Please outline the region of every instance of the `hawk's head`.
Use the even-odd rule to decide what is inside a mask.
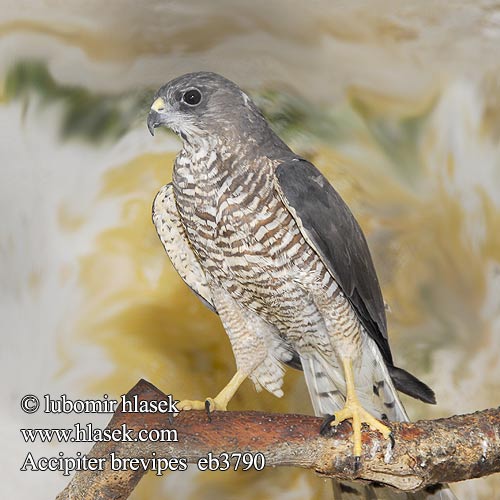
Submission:
[[[268,129],[267,123],[259,110],[247,95],[234,83],[218,74],[207,72],[198,72],[183,75],[169,82],[158,90],[155,96],[147,121],[149,129],[152,135],[157,126],[167,126],[184,139],[190,142],[194,142],[207,136],[224,137],[236,133],[254,136],[256,130]]]

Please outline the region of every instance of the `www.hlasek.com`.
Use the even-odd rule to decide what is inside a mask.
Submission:
[[[121,457],[114,451],[103,457],[89,457],[77,451],[76,456],[66,456],[62,451],[56,456],[35,458],[30,451],[25,458],[20,471],[60,471],[66,476],[75,471],[101,471],[108,467],[114,471],[133,470],[155,471],[156,475],[161,475],[166,471],[183,471],[187,469],[187,457],[161,457],[152,451],[149,457]],[[157,429],[146,428],[142,429],[129,428],[125,422],[117,427],[103,429],[95,427],[90,423],[84,424],[76,423],[72,428],[32,428],[20,429],[22,438],[26,443],[47,442],[71,443],[78,442],[160,442],[172,443],[178,442],[178,430],[165,428]],[[56,400],[49,395],[45,395],[42,400],[33,395],[25,395],[20,402],[22,410],[26,413],[33,414],[39,410],[43,401],[43,413],[65,414],[74,413],[78,414],[89,413],[114,413],[120,403],[122,413],[154,413],[179,414],[176,405],[179,401],[170,394],[161,400],[139,400],[137,396],[129,397],[122,395],[119,401],[110,399],[106,394],[102,399],[82,400],[71,400],[65,394]],[[209,453],[197,460],[196,465],[201,471],[230,470],[262,470],[265,466],[265,456],[261,453],[223,453],[217,454]]]

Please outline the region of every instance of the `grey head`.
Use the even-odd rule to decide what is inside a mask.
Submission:
[[[172,80],[160,88],[155,95],[148,117],[147,124],[152,135],[156,127],[165,126],[171,129],[189,144],[197,144],[208,138],[236,140],[262,145],[272,144],[280,149],[284,148],[288,149],[274,133],[260,111],[250,98],[233,82],[218,74],[209,72],[198,72],[186,74]]]

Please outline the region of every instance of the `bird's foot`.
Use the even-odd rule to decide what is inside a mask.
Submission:
[[[222,400],[222,398],[214,397],[216,398],[207,397],[204,401],[196,400],[185,400],[181,401],[176,405],[179,410],[205,410],[209,413],[215,411],[227,411],[227,401]]]
[[[371,429],[379,431],[385,439],[391,438],[391,429],[379,421],[363,408],[357,399],[353,400],[348,399],[345,404],[344,408],[325,420],[322,427],[322,433],[329,427],[335,427],[345,420],[352,419],[353,437],[354,450],[355,470],[359,469],[362,450],[362,445],[361,432],[363,424],[368,425]]]
[[[247,373],[240,370],[239,369],[229,382],[220,392],[215,398],[209,397],[202,401],[196,400],[182,400],[176,405],[179,410],[205,410],[209,416],[212,411],[226,411],[228,404],[241,384],[247,377]]]

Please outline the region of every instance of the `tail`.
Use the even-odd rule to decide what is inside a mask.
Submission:
[[[376,344],[366,335],[364,339],[365,344],[361,350],[362,356],[357,365],[356,376],[357,395],[363,407],[379,419],[387,419],[393,421],[410,421],[396,391],[393,380]],[[342,368],[335,359],[326,359],[319,353],[309,353],[305,356],[301,356],[301,361],[314,411],[317,416],[325,416],[330,415],[344,407],[345,397],[345,383]],[[438,484],[415,493],[401,492],[389,487],[377,484],[363,484],[356,482],[333,480],[333,491],[335,500],[373,500],[377,499],[394,500],[456,500],[455,496],[446,484]]]

